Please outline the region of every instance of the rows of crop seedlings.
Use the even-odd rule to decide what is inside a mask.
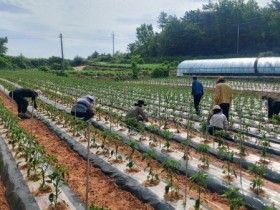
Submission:
[[[74,94],[76,98],[80,95],[91,92],[94,87],[94,94],[98,96],[101,102],[105,97],[109,98],[111,104],[123,107],[128,107],[132,105],[137,98],[146,96],[145,98],[150,105],[147,109],[155,115],[159,115],[161,111],[165,112],[158,117],[165,118],[172,118],[178,121],[184,121],[182,117],[186,116],[186,112],[190,110],[192,103],[189,103],[191,100],[189,92],[182,90],[177,91],[173,90],[166,92],[166,89],[156,90],[149,88],[149,89],[142,87],[134,91],[127,92],[123,86],[113,87],[109,85],[110,83],[105,87],[99,84],[92,87],[80,85],[81,89],[68,88],[67,84],[62,84],[61,86],[55,85],[51,86],[50,82],[46,88],[69,94]],[[231,106],[233,110],[236,106],[237,111],[232,113],[230,123],[233,129],[242,129],[242,133],[250,133],[255,130],[260,134],[259,136],[261,139],[264,134],[268,137],[267,132],[270,132],[272,137],[278,137],[275,133],[278,130],[277,125],[277,119],[273,120],[271,124],[266,123],[263,118],[264,114],[264,110],[261,110],[260,114],[257,113],[258,118],[254,119],[259,121],[255,124],[257,125],[257,130],[252,124],[252,120],[244,117],[251,117],[254,99],[247,103],[249,97],[245,97],[246,100],[235,100],[239,103],[235,106]],[[206,95],[201,107],[203,108],[203,104],[208,104],[208,109],[210,108],[209,104],[212,99]],[[207,110],[203,110],[202,119],[198,119],[200,121],[206,118],[208,112]],[[245,109],[247,104],[250,104],[249,114]],[[150,92],[149,98],[145,95]],[[200,124],[200,122],[196,122],[196,124]],[[263,107],[257,106],[261,109]],[[193,118],[193,115],[189,116]],[[43,84],[40,80],[41,85]],[[157,93],[153,92],[157,91]]]
[[[136,207],[140,209],[141,207],[146,209],[150,209],[150,207],[148,207],[148,205],[143,206],[139,205],[139,200],[138,203],[135,203],[135,201],[134,201],[134,205],[138,206]],[[91,204],[91,208],[88,209],[97,210],[101,210],[104,208],[97,208],[92,205]],[[120,196],[119,194],[119,199],[120,199],[126,195],[126,194],[122,195]],[[133,202],[133,199],[132,201],[131,197],[125,197],[131,200],[128,202]],[[102,180],[103,184],[105,182],[106,184],[106,180],[103,178],[105,180]],[[96,176],[98,175],[94,175],[95,178],[93,179],[95,179],[100,175]],[[7,99],[5,99],[5,103],[7,103]],[[43,106],[41,107],[44,107],[43,104],[39,104]],[[67,117],[70,117],[70,115],[67,115]],[[116,188],[114,184],[113,187],[114,188]],[[113,194],[114,197],[117,194]],[[73,167],[76,168],[75,164]],[[111,194],[112,190],[111,190],[110,194]],[[128,206],[124,206],[124,208],[126,207]],[[73,179],[76,180],[76,179],[77,178]],[[91,191],[93,190],[92,188]],[[115,192],[118,193],[120,192]],[[95,197],[97,196],[96,194]],[[106,195],[109,196],[110,196],[110,195]],[[122,203],[121,200],[120,202]],[[70,154],[69,156],[71,156]],[[106,200],[108,200],[107,198]],[[190,201],[189,203],[191,203]],[[104,175],[103,176],[104,178]]]
[[[172,179],[174,179],[176,170],[170,170],[173,165],[177,165],[178,163],[172,160],[166,159],[163,164],[161,168],[157,167],[155,171],[161,171],[160,175],[156,174],[153,170],[153,166],[151,160],[150,160],[145,164],[142,163],[142,167],[149,172],[144,173],[142,169],[142,174],[146,174],[147,180],[141,180],[149,185],[153,185],[154,181],[158,186],[153,191],[163,191],[158,187],[163,185],[157,182],[162,178],[166,177],[166,183],[168,184],[163,184],[165,187],[165,195],[167,198],[171,196],[172,199],[181,197],[178,192],[183,190],[184,185],[179,188],[175,186],[176,181]],[[94,140],[93,147],[98,146],[98,150],[94,149],[92,150],[98,154],[103,155],[107,160],[114,159],[117,161],[127,159],[129,163],[123,163],[129,168],[126,170],[133,170],[135,164],[132,160],[132,156],[137,146],[138,145],[136,141],[129,141],[128,144],[132,148],[130,153],[127,152],[130,151],[126,148],[121,149],[126,153],[127,157],[125,158],[120,155],[122,153],[117,150],[121,150],[119,143],[115,141],[115,147],[110,148],[109,145],[111,145],[113,140],[112,138],[117,138],[113,136],[109,138],[108,137],[110,133],[106,132],[106,131],[99,135],[100,139],[96,138],[92,139]],[[47,106],[43,104],[39,104],[43,109],[47,108],[46,115],[48,115],[50,120],[54,120],[56,119],[63,123],[63,125],[69,124],[74,136],[82,129],[83,125],[77,125],[75,120],[69,116],[62,112],[56,112],[54,108]],[[207,204],[210,205],[216,209],[222,209],[225,207],[214,206],[218,204],[215,204],[200,195],[204,191],[200,185],[189,184],[191,189],[194,188],[199,190],[199,196],[195,204],[199,209],[201,199],[208,201]],[[147,159],[155,155],[154,150],[144,154],[142,159]],[[179,180],[185,179],[181,175],[181,178],[177,178]],[[188,200],[187,202],[189,206],[192,202]],[[118,165],[118,168],[122,168],[122,166]],[[141,162],[137,161],[140,163],[138,166],[139,168],[140,166]],[[142,176],[138,175],[136,176],[139,178]],[[206,183],[201,183],[199,184],[203,185]],[[181,208],[178,205],[177,209]],[[193,191],[192,193],[194,196],[195,194]],[[62,122],[61,119],[65,119]],[[195,176],[192,178],[195,179]]]
[[[278,82],[279,81],[272,81],[264,79],[262,80],[248,80],[232,79],[228,79],[225,77],[228,84],[231,85],[234,90],[258,91],[263,92],[272,92],[279,93],[280,91],[280,86]],[[192,86],[192,82],[193,82],[191,75],[190,77],[182,78],[172,78],[156,79],[152,79],[128,81],[125,83],[132,84],[139,84],[158,85],[179,86]],[[203,78],[203,77],[198,79],[202,81],[205,88],[214,88],[216,83],[215,84],[215,79]]]
[[[266,165],[258,164],[252,164],[252,165],[249,170],[251,172],[255,174],[256,178],[252,181],[251,185],[253,185],[253,188],[256,188],[255,192],[259,194],[262,190],[263,192],[262,186],[256,185],[258,186],[254,186],[255,181],[262,178],[261,177],[266,173],[261,174],[255,173],[254,172],[254,170],[258,170],[261,168],[265,168],[262,170],[266,171],[267,170],[265,166]],[[198,147],[197,151],[201,152],[203,156],[199,158],[202,163],[204,163],[204,167],[208,166],[209,168],[209,163],[207,159],[206,157],[205,159],[205,154],[208,153],[207,149],[203,148],[204,147],[201,148],[202,145],[198,145]],[[222,168],[226,168],[228,169],[224,171],[227,173],[227,178],[229,182],[232,178],[231,174],[236,175],[236,173],[234,169],[233,170],[230,161],[228,162],[222,166]],[[229,147],[224,145],[220,145],[220,147],[216,146],[219,144],[215,144],[215,148],[218,148],[220,153],[224,153],[224,155],[232,155],[232,159],[235,152],[231,151],[230,151]],[[166,141],[168,142],[162,142],[162,148],[160,147],[159,149],[170,151],[170,142]],[[111,125],[112,117],[109,122],[107,116],[107,120],[106,117],[102,120],[104,124],[110,124],[110,128],[114,125]],[[140,136],[138,140],[147,139],[149,138],[142,135],[144,133],[140,133]],[[247,178],[243,178],[243,181],[241,181],[241,185],[242,187],[242,182],[245,182],[244,187],[246,184],[248,188],[249,182],[245,179]],[[269,192],[273,194],[273,192],[265,187],[264,191]],[[279,195],[274,195],[270,196],[273,197],[272,200],[276,201],[275,196],[277,197]],[[167,136],[171,134],[172,133],[165,132],[165,137],[169,138]],[[128,134],[123,127],[118,130],[123,130],[125,134]],[[270,185],[273,187],[273,183],[267,185]],[[222,144],[223,140],[218,143]],[[148,140],[151,141],[151,138]],[[181,157],[183,157],[183,152],[182,155]],[[198,162],[197,159],[196,162]]]
[[[235,100],[237,102],[232,105],[232,110],[230,122],[232,129],[242,129],[242,132],[259,134],[262,137],[264,133],[267,138],[270,134],[273,138],[277,137],[276,133],[279,132],[279,127],[277,123],[278,120],[275,116],[270,123],[266,123],[266,110],[262,107],[261,100],[256,98],[254,95],[250,95],[244,96],[236,95]],[[164,91],[156,94],[150,94],[150,97],[144,97],[149,104],[147,108],[148,112],[152,112],[154,114],[158,114],[160,110],[164,112],[161,117],[170,117],[176,120],[182,120],[186,114],[185,112],[190,110],[188,106],[192,107],[192,103],[188,103],[191,99],[185,90],[182,90],[177,93],[168,93],[164,95]],[[129,92],[123,88],[119,89],[114,88],[108,89],[108,87],[100,90],[96,88],[96,95],[100,96],[100,102],[106,96],[111,98],[110,103],[123,107],[130,107],[134,100],[140,97],[144,98],[142,91],[134,94],[133,91]],[[212,99],[210,94],[206,94],[201,104],[202,110],[202,117],[199,121],[206,119],[209,111],[209,104],[212,104]],[[63,92],[70,93],[74,91],[68,88]],[[76,97],[77,97],[79,90],[75,90]],[[145,93],[149,92],[149,90],[145,89]],[[57,88],[62,91],[63,87]],[[255,108],[260,109],[259,113]],[[151,100],[157,98],[157,101]],[[194,114],[190,117],[196,116]]]
[[[1,103],[0,108],[0,125],[1,133],[5,140],[5,141],[17,162],[19,168],[30,190],[34,196],[40,209],[48,208],[50,204],[52,209],[62,209],[66,205],[70,209],[75,209],[61,189],[61,188],[65,183],[65,179],[68,173],[67,168],[63,165],[58,163],[56,156],[46,154],[45,148],[39,145],[37,140],[32,136],[28,134],[17,124],[17,120]],[[50,170],[50,163],[53,167],[53,170]],[[49,203],[44,201],[49,200]]]
[[[189,103],[191,97],[186,95],[186,91],[179,93],[179,96],[174,94],[165,96],[163,90],[162,92],[152,95],[146,99],[149,104],[151,104],[147,109],[148,112],[163,119],[168,119],[172,118],[178,122],[184,122],[184,118],[189,110],[191,108],[183,108],[188,106],[191,107],[193,103]],[[230,123],[233,126],[231,127],[239,130],[242,129],[241,131],[246,134],[250,134],[254,130],[261,134],[259,137],[265,140],[270,135],[266,132],[270,132],[272,137],[277,139],[278,137],[276,133],[280,133],[275,119],[272,124],[268,124],[262,120],[264,115],[263,110],[257,115],[259,120],[256,124],[257,128],[253,127],[252,120],[244,118],[246,110],[242,111],[239,107],[246,108],[246,105],[242,105],[245,104],[250,104],[249,114],[252,114],[252,105],[254,100],[250,99],[250,103],[246,103],[246,100],[237,100],[238,101],[237,110],[237,116],[234,116],[234,112],[232,113]],[[103,89],[95,85],[95,92],[98,97],[100,102],[109,100],[109,103],[115,105],[126,108],[131,106],[137,98],[144,94],[143,92],[133,94],[133,90],[130,93],[120,88],[114,88],[108,89],[108,87]],[[66,84],[58,88],[56,84],[53,88],[49,87],[46,89],[54,89],[56,92],[58,91],[67,93],[74,93],[75,97],[82,94],[87,92],[85,87],[82,91],[70,89]],[[205,119],[207,114],[207,110],[202,111]],[[249,138],[248,141],[254,142],[256,140],[253,138]],[[151,96],[153,99],[157,98],[157,101],[153,102],[152,103]],[[194,124],[199,126],[200,122],[193,122]],[[271,146],[277,148],[273,142]],[[260,144],[267,144],[263,141],[264,142]],[[181,97],[184,93],[185,96]],[[163,114],[159,114],[163,111]],[[89,92],[92,88],[88,90]],[[148,92],[146,89],[146,93]],[[243,102],[241,105],[241,101]],[[173,114],[171,113],[173,110]],[[108,99],[104,98],[107,97]]]
[[[122,97],[119,97],[119,94],[117,99],[113,96],[116,94],[112,93],[111,102],[112,100],[114,105],[115,104],[118,102],[118,98],[120,100],[122,100],[121,103],[122,101],[123,103]],[[115,90],[109,89],[103,89],[104,90],[100,97],[100,102],[101,100],[103,95],[107,93],[107,94]],[[186,102],[189,98],[188,97],[184,97],[180,100],[182,100],[181,106],[183,107]],[[158,100],[159,102],[162,101],[163,101],[163,103],[159,103],[158,107],[160,108],[166,106],[164,105],[160,105],[164,103],[164,97],[162,97],[163,99],[160,98],[158,98],[162,100]],[[134,99],[132,97],[132,99],[130,98],[132,100],[128,101],[127,100],[127,104],[132,104]],[[70,92],[68,93],[74,92],[72,88],[72,90],[68,88],[68,91],[66,88],[66,92]],[[125,93],[125,91],[124,90],[124,94],[128,99],[129,97],[129,94]],[[241,112],[239,110],[238,115],[239,117],[243,117],[243,116],[239,114],[243,112]],[[246,127],[246,131],[249,131],[248,126],[244,126],[242,127]],[[80,93],[76,93],[76,98],[79,94]],[[265,126],[257,126],[260,128],[264,127]],[[253,103],[252,99],[250,103],[252,105]],[[138,95],[143,95],[143,93],[141,93]],[[172,108],[174,109],[174,104]],[[61,87],[58,89],[62,89]],[[120,103],[120,105],[124,105],[122,104]],[[177,111],[180,112],[181,110]],[[120,89],[119,89],[117,90],[122,90]],[[147,92],[146,89],[145,92]],[[162,94],[159,95],[161,96]],[[232,120],[231,123],[232,125]],[[171,99],[173,99],[172,97]],[[239,99],[238,101],[240,101]],[[242,107],[244,107],[243,105]],[[165,109],[167,109],[166,107]],[[260,123],[258,124],[260,125]],[[186,112],[186,109],[185,110]],[[261,123],[261,120],[260,121]]]
[[[264,145],[262,155],[263,153],[263,157],[265,160],[267,153],[266,152],[267,148],[268,150],[270,146],[271,145],[267,144],[267,139],[265,138],[260,139],[262,140],[257,139],[257,143],[261,145]],[[245,152],[244,149],[245,151],[244,146],[243,148],[242,146],[241,144],[242,151],[243,149],[243,153],[245,153]]]
[[[125,143],[121,139],[116,133],[112,133],[109,129],[102,131],[92,128],[91,129],[93,133],[90,135],[93,136],[90,144],[91,152],[98,155],[108,162],[113,164],[117,164],[116,167],[124,173],[128,173],[131,177],[136,178],[146,186],[150,187],[150,190],[165,197],[167,201],[171,200],[173,205],[178,209],[182,208],[182,199],[184,194],[184,183],[188,180],[184,180],[184,176],[177,175],[178,171],[174,168],[180,163],[170,159],[166,158],[161,166],[152,160],[156,155],[155,150],[151,150],[141,155],[138,151],[140,142],[139,139],[130,137]],[[46,117],[50,121],[57,124],[62,129],[74,136],[78,136],[76,140],[86,144],[80,136],[84,134],[83,127],[83,123],[77,120],[64,112],[58,110],[52,106],[45,105],[41,104],[42,110],[39,112]],[[213,203],[213,201],[208,200],[202,195],[196,196],[194,189],[202,190],[201,186],[196,184],[187,182],[187,186],[191,186],[188,193],[197,198],[196,204],[189,199],[183,202],[184,204],[188,204],[188,206],[195,205],[199,208],[201,201],[206,199],[206,205],[210,205],[213,209],[221,209],[224,207],[219,207],[222,203]],[[115,124],[111,126],[111,131],[116,130],[123,130],[124,128]],[[99,122],[106,124],[105,117],[102,122],[101,118]],[[178,198],[179,202],[174,203]],[[203,185],[206,183],[198,183]],[[148,160],[144,162],[143,160]]]

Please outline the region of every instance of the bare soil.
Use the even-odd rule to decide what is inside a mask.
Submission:
[[[3,184],[3,181],[1,175],[0,177],[0,209],[3,210],[10,210],[10,208],[8,204],[8,202],[5,195],[6,190]]]

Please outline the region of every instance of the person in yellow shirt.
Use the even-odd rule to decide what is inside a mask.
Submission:
[[[228,121],[229,119],[229,113],[230,107],[232,100],[232,89],[225,81],[225,80],[223,76],[219,76],[217,79],[215,91],[214,101],[214,105],[219,105],[223,111],[223,113],[226,117]]]

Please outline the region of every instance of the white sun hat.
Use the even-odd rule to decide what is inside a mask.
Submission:
[[[217,109],[221,110],[221,107],[219,105],[215,105],[213,108],[213,110]]]

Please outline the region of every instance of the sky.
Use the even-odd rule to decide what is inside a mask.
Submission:
[[[0,0],[0,37],[8,37],[8,42],[6,45],[8,49],[7,55],[17,56],[21,54],[26,57],[31,58],[47,58],[53,56],[61,56],[61,44],[59,36],[62,34],[63,48],[65,58],[73,59],[75,56],[86,57],[90,55],[95,51],[99,53],[113,53],[113,45],[114,51],[127,52],[127,45],[136,41],[136,28],[145,23],[153,25],[154,31],[159,31],[157,22],[159,14],[163,11],[170,15],[174,15],[179,18],[184,16],[186,11],[201,9],[203,4],[208,3],[208,0]],[[264,6],[272,0],[257,0],[259,6]],[[114,46],[113,43],[113,33],[114,35]]]

